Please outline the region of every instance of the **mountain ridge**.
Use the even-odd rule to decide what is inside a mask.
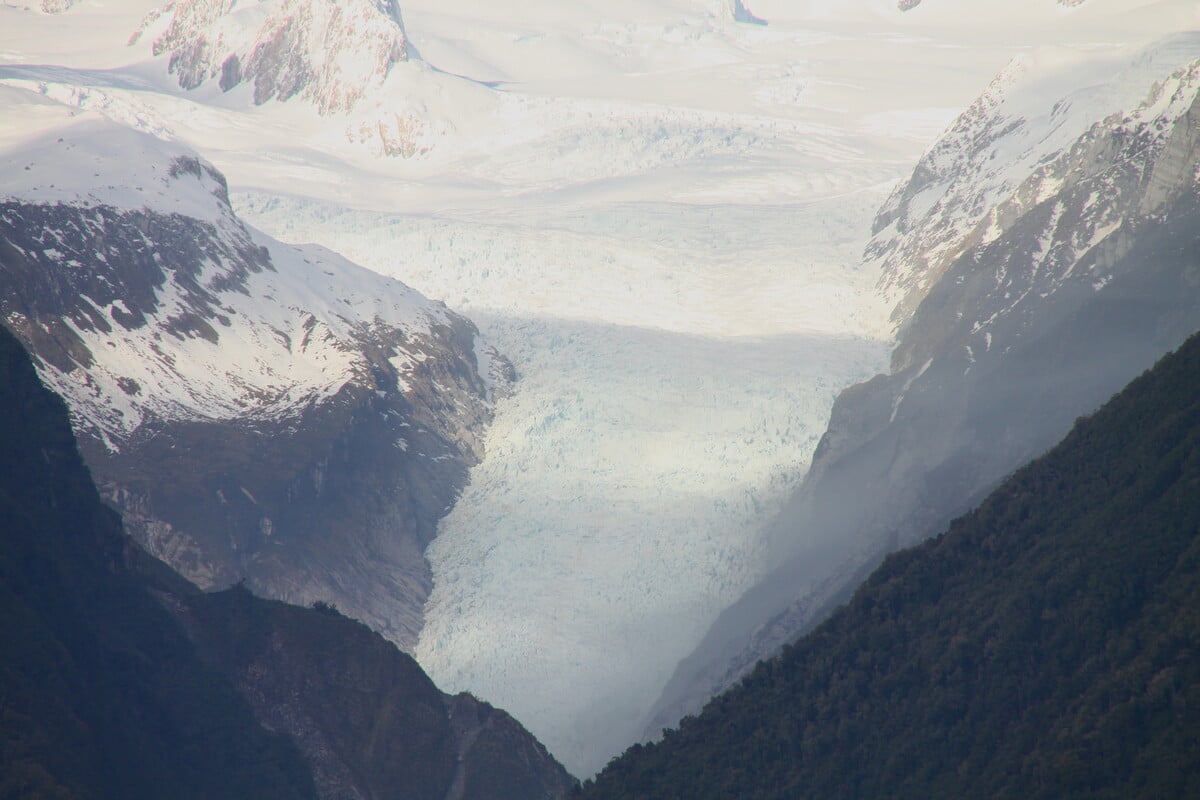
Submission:
[[[914,269],[899,305],[916,304],[900,327],[891,372],[842,393],[804,482],[774,526],[776,569],[723,615],[698,649],[682,663],[647,720],[644,735],[652,737],[823,619],[889,551],[915,543],[983,499],[1004,476],[1054,443],[1077,416],[1088,413],[1137,373],[1200,327],[1200,293],[1191,227],[1195,221],[1197,71],[1195,62],[1173,65],[1196,45],[1193,36],[1168,40],[1180,49],[1157,60],[1168,73],[1149,89],[1123,87],[1112,96],[1142,98],[1133,108],[1071,123],[1081,134],[1067,145],[1038,157],[997,195],[986,178],[972,183],[972,174],[1003,174],[1008,167],[996,154],[1025,152],[994,132],[1049,142],[1026,117],[1016,124],[991,101],[971,107],[929,153],[958,165],[964,128],[979,132],[978,141],[966,146],[964,163],[946,173],[955,189],[939,194],[926,160],[883,208],[870,254],[907,265],[927,257],[927,270]],[[905,202],[925,216],[906,233],[887,239]],[[1023,101],[1045,109],[1064,107],[1045,97]],[[1051,113],[1040,118],[1057,131],[1062,125]],[[1140,82],[1146,71],[1138,61],[1132,73]],[[1102,87],[1089,92],[1112,104]],[[880,248],[880,241],[892,242],[894,253]],[[960,213],[973,222],[956,226]]]
[[[87,115],[82,119],[51,101],[21,90],[3,90],[40,125],[40,137],[8,149],[0,214],[0,313],[36,356],[43,379],[68,400],[84,453],[107,499],[122,511],[129,530],[140,542],[205,589],[245,580],[260,593],[305,604],[330,601],[406,646],[415,642],[431,580],[423,551],[481,453],[496,394],[506,392],[514,376],[511,365],[481,338],[472,323],[396,281],[371,273],[322,248],[285,246],[244,225],[230,208],[223,175],[186,149]],[[120,152],[140,154],[132,169],[122,169]]]
[[[147,554],[124,534],[117,514],[104,506],[75,445],[64,402],[41,384],[26,352],[7,329],[0,329],[0,396],[6,445],[0,463],[0,613],[6,645],[0,657],[0,687],[8,699],[0,730],[0,788],[14,796],[236,798],[362,798],[397,795],[438,800],[561,798],[574,782],[540,744],[509,716],[471,697],[442,695],[414,661],[376,633],[328,608],[300,608],[254,597],[244,586],[206,595]]]
[[[131,47],[145,37],[152,40],[153,56],[169,55],[168,70],[187,91],[215,79],[224,93],[245,82],[253,84],[253,102],[258,105],[274,99],[282,101],[298,96],[314,104],[322,114],[348,111],[367,93],[381,85],[394,65],[409,60],[411,53],[397,0],[355,0],[349,3],[334,3],[323,0],[279,0],[246,4],[228,0],[217,4],[200,0],[175,0],[151,12],[128,40]],[[344,57],[343,52],[353,49],[354,58]]]

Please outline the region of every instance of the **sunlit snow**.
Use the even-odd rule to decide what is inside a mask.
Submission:
[[[85,0],[62,16],[0,2],[0,79],[196,148],[227,174],[239,214],[286,242],[318,242],[470,315],[521,375],[514,395],[499,399],[484,461],[427,552],[436,580],[417,657],[445,691],[467,690],[514,713],[576,774],[588,775],[639,734],[642,715],[712,621],[765,568],[759,532],[803,473],[838,390],[885,367],[891,325],[872,272],[861,260],[874,211],[939,132],[1017,55],[1042,45],[1104,53],[1198,23],[1194,3],[1091,0],[1069,9],[1052,0],[927,0],[903,15],[891,0],[757,0],[744,6],[768,25],[737,23],[738,4],[716,0],[521,0],[400,0],[412,61],[397,63],[350,112],[322,114],[302,97],[253,105],[249,85],[223,93],[213,80],[185,93],[144,41],[127,44],[155,1]],[[326,44],[353,52],[353,40]]]

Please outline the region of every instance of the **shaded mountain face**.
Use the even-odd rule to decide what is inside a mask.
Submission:
[[[431,579],[422,553],[482,452],[481,435],[491,416],[491,393],[508,385],[512,368],[482,342],[472,324],[393,280],[382,278],[321,249],[286,247],[244,226],[229,207],[223,176],[191,153],[111,123],[70,113],[29,93],[9,90],[13,107],[47,129],[36,144],[6,155],[5,198],[0,201],[0,314],[36,357],[43,380],[68,401],[83,453],[106,499],[119,509],[132,536],[203,589],[227,586],[243,578],[255,592],[298,603],[331,602],[406,647],[414,644]]]
[[[883,287],[896,299],[901,326],[891,372],[841,394],[807,479],[775,525],[776,557],[781,566],[721,616],[703,644],[680,666],[646,725],[651,737],[826,617],[888,551],[920,541],[981,500],[1005,475],[1043,451],[1122,385],[1200,327],[1200,208],[1196,201],[1200,112],[1195,37],[1179,37],[1157,46],[1098,86],[1051,103],[1044,88],[1079,81],[1079,65],[1056,77],[1020,61],[956,122],[881,211],[870,252],[884,267]],[[1105,109],[1133,95],[1140,101],[1115,111]]]
[[[441,694],[415,663],[378,634],[330,609],[301,608],[256,598],[243,587],[204,595],[126,538],[115,513],[103,506],[74,445],[64,404],[40,384],[25,351],[6,330],[0,330],[0,421],[6,445],[0,457],[0,616],[6,644],[0,656],[0,690],[7,699],[0,727],[0,787],[6,796],[72,797],[291,798],[554,798],[564,796],[575,783],[535,739],[508,715],[466,695]]]
[[[440,692],[413,659],[377,634],[326,606],[313,610],[258,599],[240,586],[224,592],[176,598],[172,607],[201,650],[239,688],[267,729],[289,733],[311,765],[320,796],[350,798],[394,797],[466,800],[564,797],[576,784],[540,743],[507,714],[466,694],[451,697]]]
[[[1195,742],[1200,735],[1200,656],[1194,647],[1200,633],[1200,411],[1200,337],[1194,337],[1088,419],[1084,417],[1058,447],[1007,479],[977,510],[955,521],[943,536],[885,560],[844,609],[683,723],[660,743],[635,747],[611,764],[581,796],[589,798],[776,798],[941,797],[1144,798],[1193,796],[1200,788]]]
[[[131,798],[316,797],[311,776],[294,743],[258,725],[246,700],[214,669],[201,661],[181,628],[147,590],[139,572],[151,570],[151,561],[123,535],[118,516],[103,505],[77,452],[62,401],[42,387],[23,349],[7,330],[0,330],[0,419],[5,445],[0,451],[0,624],[5,645],[0,650],[0,690],[5,699],[0,733],[0,794],[16,797],[127,797]],[[188,584],[175,576],[175,587],[187,592]],[[172,583],[164,568],[154,579]]]

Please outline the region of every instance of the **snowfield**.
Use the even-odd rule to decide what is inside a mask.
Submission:
[[[515,393],[498,401],[486,455],[427,553],[436,581],[416,655],[444,691],[469,691],[512,712],[576,775],[588,776],[639,735],[643,714],[719,612],[766,570],[762,530],[804,472],[838,390],[884,369],[892,332],[890,308],[876,291],[878,272],[861,258],[875,211],[935,137],[1016,56],[1052,44],[1058,53],[1120,52],[1199,22],[1194,2],[1091,0],[1069,7],[1053,0],[928,0],[902,14],[893,0],[643,0],[401,1],[405,58],[392,50],[356,60],[354,25],[331,25],[323,46],[340,55],[309,63],[325,92],[288,94],[287,73],[258,94],[252,81],[225,80],[224,65],[206,62],[196,88],[185,91],[154,44],[170,22],[160,17],[130,41],[159,4],[150,0],[83,0],[61,15],[0,2],[0,80],[198,149],[227,175],[238,215],[285,242],[316,242],[470,316],[520,373]],[[228,52],[246,55],[249,42],[279,41],[255,27],[283,2],[246,2],[237,27],[217,20]],[[348,101],[337,79],[343,74],[369,77],[363,96]],[[394,5],[362,2],[365,30],[379,31],[370,10]]]

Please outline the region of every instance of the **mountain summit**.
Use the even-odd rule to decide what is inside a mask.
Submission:
[[[169,3],[151,13],[131,39],[131,45],[150,38],[154,56],[169,54],[169,69],[183,89],[194,89],[213,80],[226,92],[244,83],[253,85],[253,101],[258,105],[273,99],[284,101],[297,96],[311,102],[323,113],[349,110],[364,94],[382,85],[394,64],[409,60],[411,54],[397,0],[262,0],[248,3],[235,0],[181,0]]]

